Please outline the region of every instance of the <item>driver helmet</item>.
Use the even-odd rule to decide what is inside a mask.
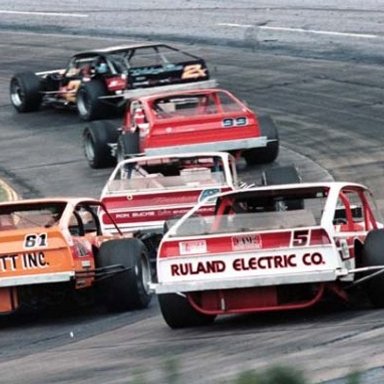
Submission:
[[[104,62],[102,62],[98,64],[96,68],[97,73],[101,74],[105,74],[108,70],[108,67],[106,63]]]

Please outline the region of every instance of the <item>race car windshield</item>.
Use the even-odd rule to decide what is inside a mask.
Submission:
[[[179,118],[186,118],[208,114],[212,115],[229,112],[241,112],[244,110],[244,106],[237,100],[224,92],[218,92],[216,93],[208,93],[187,95],[180,95],[169,97],[165,97],[157,99],[153,102],[152,109],[157,120]]]
[[[222,211],[218,207],[218,212],[215,216],[195,217],[187,218],[175,231],[170,233],[170,236],[204,235],[211,234],[240,232],[274,230],[289,229],[299,227],[308,227],[320,225],[321,219],[325,204],[326,198],[323,194],[302,196],[295,194],[295,195],[254,196],[235,200]]]
[[[221,158],[217,156],[216,157],[204,158],[170,159],[147,162],[133,162],[122,164],[119,170],[116,174],[115,179],[109,182],[108,191],[117,193],[123,191],[142,191],[175,189],[208,188],[226,186],[228,183],[225,177],[223,162]]]
[[[66,205],[65,203],[50,203],[48,204],[34,204],[32,205],[26,204],[5,206],[0,208],[0,231],[29,228],[33,228],[38,226],[47,228],[57,224],[63,212]]]

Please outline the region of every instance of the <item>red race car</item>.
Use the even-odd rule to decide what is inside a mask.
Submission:
[[[173,328],[201,325],[211,323],[217,315],[299,309],[312,306],[328,295],[346,302],[365,293],[375,306],[384,307],[384,232],[379,215],[368,189],[362,185],[342,182],[310,183],[270,186],[239,190],[216,195],[217,201],[214,216],[195,217],[194,213],[199,209],[198,205],[181,218],[164,236],[159,246],[157,261],[158,283],[151,285],[159,296],[160,307],[166,323]]]
[[[91,123],[83,132],[83,141],[85,155],[91,167],[98,168],[113,164],[115,155],[119,160],[138,154],[153,155],[165,155],[170,153],[205,152],[227,151],[237,156],[243,156],[249,165],[273,162],[279,154],[279,140],[277,128],[271,118],[267,116],[258,116],[242,102],[229,92],[221,89],[200,89],[187,91],[170,92],[131,99],[127,107],[122,128],[116,128],[111,122],[101,121]]]

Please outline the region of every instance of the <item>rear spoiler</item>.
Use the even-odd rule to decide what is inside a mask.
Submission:
[[[159,86],[147,88],[142,88],[127,90],[123,93],[119,95],[115,95],[101,96],[100,99],[104,99],[123,98],[127,100],[133,98],[137,97],[153,95],[155,94],[173,91],[179,91],[200,89],[204,89],[215,88],[218,84],[217,80],[213,79],[212,80],[200,81],[188,83],[175,84],[163,86]]]

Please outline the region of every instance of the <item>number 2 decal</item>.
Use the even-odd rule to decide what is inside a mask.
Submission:
[[[40,234],[27,234],[24,239],[24,248],[26,248],[47,247],[48,244],[47,239],[47,235],[46,233],[42,233]]]
[[[297,230],[299,231],[294,231],[292,235],[292,246],[304,246],[308,245],[309,239],[309,230]]]

